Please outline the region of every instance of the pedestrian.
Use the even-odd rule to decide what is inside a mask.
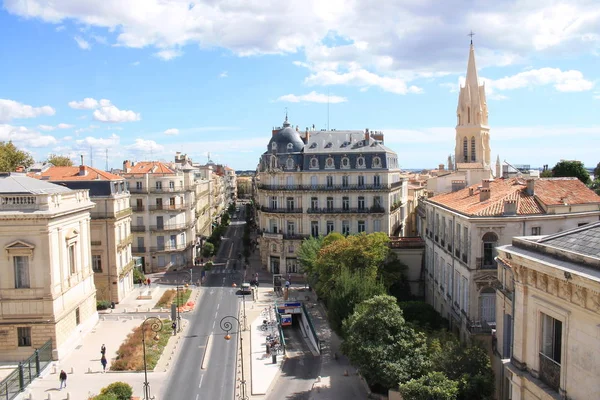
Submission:
[[[151,282],[150,278],[147,278],[147,284],[149,288],[151,286]]]
[[[103,369],[103,373],[105,373],[106,366],[107,364],[107,360],[104,354],[102,354],[101,361],[100,359]]]
[[[102,344],[101,349],[101,355],[104,356],[106,352],[106,349],[105,344]]]
[[[288,283],[289,281],[291,286],[291,280],[292,282],[291,275],[292,274],[288,274]]]
[[[176,335],[176,329],[177,325],[175,321],[172,323],[173,335]]]
[[[67,386],[67,375],[65,371],[63,370],[62,369],[59,375],[60,385],[59,390],[62,390],[63,386],[65,389]]]
[[[288,281],[286,281],[285,284],[286,289],[289,289],[290,285],[290,282]]]

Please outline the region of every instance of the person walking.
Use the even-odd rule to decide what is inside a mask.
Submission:
[[[107,364],[107,360],[104,354],[102,354],[101,361],[100,359],[103,369],[103,373],[105,373],[106,368]]]
[[[59,375],[60,385],[59,390],[62,390],[63,386],[65,389],[67,386],[67,375],[65,371],[63,370],[62,369]]]
[[[101,349],[101,355],[104,356],[105,356],[106,350],[105,344],[102,344]]]
[[[147,278],[147,285],[150,289],[151,283],[151,282],[150,278]]]
[[[176,335],[176,330],[177,326],[176,322],[174,322],[172,323],[173,335]]]

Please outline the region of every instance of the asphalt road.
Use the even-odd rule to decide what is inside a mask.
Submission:
[[[237,270],[232,269],[242,249],[241,239],[243,234],[244,221],[243,210],[238,221],[232,221],[221,243],[213,269],[207,276],[206,283],[199,289],[203,292],[193,313],[183,316],[189,321],[190,325],[182,342],[176,362],[173,366],[161,398],[177,400],[226,399],[234,399],[235,379],[235,366],[238,355],[239,340],[237,323],[232,319],[233,327],[230,340],[224,340],[225,333],[220,326],[221,319],[228,315],[237,317],[241,298],[236,294],[241,282],[243,269],[239,260]],[[207,342],[209,344],[204,363],[206,368],[201,369],[204,354],[207,349]],[[233,282],[237,283],[237,288],[232,287]]]

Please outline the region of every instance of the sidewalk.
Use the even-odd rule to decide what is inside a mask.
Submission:
[[[136,300],[139,293],[137,288],[114,309],[99,313],[99,322],[89,334],[84,337],[81,344],[64,359],[54,362],[44,370],[42,376],[33,381],[17,399],[48,399],[50,394],[52,400],[60,399],[87,400],[90,395],[98,394],[102,388],[116,381],[122,381],[132,385],[135,396],[143,396],[144,372],[109,372],[110,364],[116,356],[116,352],[129,333],[149,316],[158,316],[168,319],[171,312],[157,313],[158,309],[148,312],[160,298],[165,291],[172,288],[156,285],[152,290],[152,298],[144,300]],[[183,320],[182,332],[170,339],[154,371],[147,374],[152,394],[158,399],[167,376],[170,360],[175,354],[177,346],[187,329],[187,322]],[[107,347],[106,357],[108,362],[106,373],[102,373],[100,348],[103,343]],[[59,374],[61,369],[68,373],[67,388],[59,391]],[[195,290],[189,300],[198,302],[199,291]]]

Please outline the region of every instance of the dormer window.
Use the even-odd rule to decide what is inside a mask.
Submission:
[[[363,156],[359,156],[357,159],[357,164],[356,162],[357,168],[364,168],[365,166],[365,160]]]
[[[294,160],[292,158],[288,158],[286,161],[286,168],[289,169],[293,169],[294,167]]]
[[[311,150],[313,148],[316,148],[317,145],[316,142],[313,142],[310,146]]]
[[[277,143],[275,142],[273,142],[271,146],[272,151],[273,150],[277,150]]]
[[[326,161],[326,168],[329,169],[333,169],[334,167],[334,159],[332,157],[328,157]]]
[[[315,157],[311,159],[310,164],[310,168],[317,169],[319,166],[318,159]]]
[[[381,168],[381,158],[379,156],[375,156],[372,161],[372,168]]]
[[[332,147],[332,143],[330,142],[328,142],[325,146],[325,148],[331,148]]]
[[[287,145],[287,149],[289,150],[293,150],[293,145],[292,143],[288,143]]]
[[[344,168],[349,168],[350,166],[350,161],[348,157],[343,157],[341,161],[341,167]]]

